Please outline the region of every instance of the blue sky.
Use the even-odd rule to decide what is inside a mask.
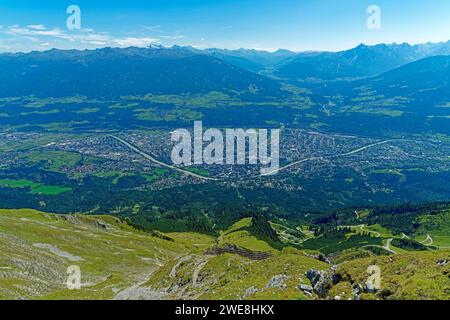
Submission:
[[[209,0],[162,0],[158,1],[108,0],[0,0],[0,51],[17,51],[46,50],[54,47],[66,49],[94,48],[108,46],[144,46],[154,42],[165,45],[191,45],[199,48],[214,47],[236,49],[241,47],[269,50],[283,48],[297,51],[312,50],[341,50],[350,48],[362,43],[368,44],[400,42],[418,43],[446,41],[450,40],[450,0],[444,0],[239,0]],[[81,10],[81,30],[68,30],[66,26],[67,15],[66,8],[70,5],[78,5]],[[381,30],[369,30],[365,23],[369,16],[366,11],[369,5],[377,5],[381,10]]]

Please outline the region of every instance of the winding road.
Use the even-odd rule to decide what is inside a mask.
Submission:
[[[375,237],[380,238],[381,236],[381,234],[379,232],[371,230],[365,229],[366,225],[360,225],[359,227],[362,232],[366,232],[371,233],[375,235]]]
[[[381,248],[392,254],[397,254],[397,252],[391,249],[391,242],[393,241],[392,237],[391,239],[387,239],[386,243],[383,245],[366,245],[361,248],[368,247],[376,247]]]
[[[213,181],[218,181],[219,179],[207,177],[191,172],[163,162],[158,160],[147,153],[141,150],[127,141],[117,136],[110,134],[109,136],[128,148],[138,154],[150,161],[163,167],[164,167],[177,171],[186,175],[194,177],[202,180]]]
[[[391,249],[391,242],[394,240],[391,238],[389,239],[387,239],[386,243],[383,247],[385,250],[394,254],[397,254],[397,252]]]
[[[368,226],[366,225],[363,224],[359,225],[345,225],[341,227],[348,228],[353,228],[358,229],[362,232],[365,232],[373,234],[376,238],[380,238],[381,236],[381,234],[379,232],[371,230],[365,229]]]
[[[428,233],[427,236],[425,240],[421,241],[421,243],[427,246],[431,246],[433,244],[433,240],[431,236]]]
[[[331,157],[331,158],[348,156],[354,154],[358,153],[370,148],[384,144],[395,141],[399,141],[400,140],[389,139],[391,140],[387,140],[381,141],[364,146],[348,152]],[[309,161],[326,159],[326,157],[312,157],[303,159],[292,163],[269,172],[263,175],[271,175],[296,165],[299,164]]]

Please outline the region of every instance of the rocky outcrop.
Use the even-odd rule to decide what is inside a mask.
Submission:
[[[311,285],[303,284],[303,283],[298,285],[298,289],[302,291],[305,295],[310,296],[312,296],[313,290],[314,290],[312,286]]]
[[[448,264],[449,262],[449,260],[445,259],[439,259],[436,263],[437,266],[444,266]]]
[[[355,300],[360,300],[360,296],[364,289],[360,284],[356,283],[355,283],[353,284],[352,285],[352,294]]]
[[[246,290],[243,296],[242,295],[242,299],[245,299],[254,295],[254,294],[258,292],[258,289],[255,287],[253,286],[247,289]]]
[[[321,253],[313,254],[305,253],[305,257],[306,256],[310,258],[314,259],[327,263],[327,264],[331,264],[332,263],[330,259],[327,258],[327,256]]]
[[[288,277],[285,275],[276,275],[271,278],[266,286],[268,288],[285,288],[286,286],[284,283],[284,282]]]
[[[340,275],[336,274],[337,266],[333,266],[327,270],[323,271],[315,270],[316,269],[311,269],[306,272],[306,277],[310,280],[313,291],[315,293],[320,297],[323,298],[327,296],[329,290],[332,286],[337,284],[341,280]]]

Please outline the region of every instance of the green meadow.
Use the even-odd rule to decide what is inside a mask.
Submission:
[[[68,187],[53,186],[49,186],[34,182],[29,180],[21,179],[17,180],[11,179],[0,179],[0,187],[13,188],[29,188],[31,194],[52,195],[56,195],[67,192],[71,191],[72,189]]]

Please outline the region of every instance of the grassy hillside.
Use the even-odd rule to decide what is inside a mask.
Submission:
[[[421,241],[427,244],[448,248],[450,248],[450,208],[434,214],[423,215],[417,218],[417,221],[419,226],[416,232],[417,236],[417,240]]]
[[[143,281],[162,264],[172,258],[187,253],[186,249],[183,245],[138,232],[115,218],[107,216],[67,216],[47,214],[31,210],[0,210],[0,249],[2,253],[0,257],[0,299],[10,298],[15,299],[45,298],[54,299],[110,299],[115,297],[117,293],[138,282]],[[67,268],[72,265],[79,265],[81,273],[82,290],[67,290],[65,284],[67,277]]]
[[[340,267],[337,272],[343,279],[339,284],[330,291],[330,295],[341,295],[344,297],[351,297],[351,284],[357,283],[364,284],[368,277],[367,268],[371,265],[375,265],[379,267],[381,272],[381,290],[375,293],[367,294],[362,295],[361,299],[388,299],[395,300],[412,299],[416,300],[433,299],[449,300],[450,296],[450,265],[444,261],[450,261],[450,250],[437,252],[412,252],[391,256],[374,257],[355,260],[343,263]]]
[[[188,255],[176,260],[162,268],[145,284],[159,290],[167,288],[167,298],[174,299],[180,299],[184,298],[195,299],[305,299],[309,298],[296,287],[302,281],[307,282],[305,272],[311,268],[327,269],[328,265],[315,259],[305,256],[302,252],[289,248],[275,254],[267,260],[257,261],[233,254],[227,254],[216,256],[210,256]]]
[[[254,260],[235,254],[227,253],[222,255],[198,254],[190,254],[174,259],[156,273],[145,285],[161,291],[165,289],[168,298],[173,299],[264,299],[307,299],[306,295],[297,288],[300,281],[306,281],[305,272],[311,268],[326,269],[329,265],[316,259],[306,256],[304,252],[291,248],[280,250],[274,248],[266,242],[258,239],[256,235],[252,233],[252,218],[245,218],[235,223],[228,229],[222,232],[215,242],[215,247],[222,247],[228,245],[234,245],[251,251],[270,252],[272,257],[264,260]]]
[[[252,218],[246,218],[239,221],[234,224],[228,229],[222,233],[218,240],[220,244],[234,244],[240,247],[255,251],[271,251],[275,250],[267,242],[259,239],[252,232]]]
[[[357,283],[363,284],[368,275],[366,271],[368,266],[374,264],[379,266],[382,272],[383,289],[373,294],[362,293],[360,298],[409,299],[448,299],[450,295],[448,276],[450,255],[448,250],[407,252],[398,250],[396,254],[378,256],[362,247],[348,249],[332,262],[339,266],[330,265],[318,251],[295,249],[291,247],[278,248],[261,239],[261,230],[277,239],[271,228],[257,228],[252,217],[237,222],[217,237],[192,233],[147,233],[136,230],[118,219],[110,216],[56,215],[30,210],[0,210],[0,299],[309,299],[341,297],[354,298],[351,285]],[[299,284],[310,285],[311,281],[306,275],[311,269],[331,272],[338,281],[326,285],[328,291],[325,295],[298,289]],[[78,290],[68,290],[66,284],[68,266],[80,266],[82,287]],[[248,254],[261,252],[267,255],[262,259],[249,258]],[[222,254],[217,253],[217,248],[229,248],[230,252]]]

